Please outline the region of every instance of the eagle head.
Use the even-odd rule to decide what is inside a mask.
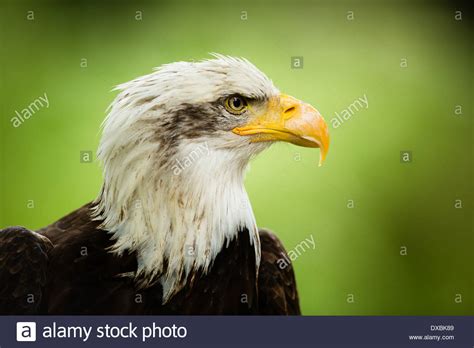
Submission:
[[[258,262],[260,255],[259,239],[254,216],[243,183],[245,169],[251,157],[278,140],[302,146],[320,148],[320,165],[328,152],[329,140],[327,125],[317,110],[310,105],[280,92],[268,77],[247,60],[215,54],[213,59],[196,62],[179,62],[163,65],[152,73],[120,85],[116,88],[120,92],[112,104],[103,125],[103,134],[97,155],[104,165],[104,182],[93,212],[95,218],[102,221],[101,226],[112,234],[115,241],[113,252],[135,251],[138,256],[138,268],[134,277],[145,286],[159,280],[163,286],[163,303],[182,287],[191,272],[198,270],[206,272],[219,251],[242,231],[249,231]]]

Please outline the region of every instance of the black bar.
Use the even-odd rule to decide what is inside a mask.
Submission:
[[[39,347],[128,347],[147,346],[151,345],[173,347],[320,347],[474,347],[474,317],[449,316],[411,317],[396,316],[382,317],[309,317],[245,317],[218,316],[208,317],[197,316],[191,317],[159,316],[124,316],[120,317],[104,316],[0,316],[0,347],[5,348],[30,346]],[[36,322],[36,342],[17,342],[17,322]],[[45,338],[44,335],[60,335],[66,332],[59,327],[68,327],[70,338]],[[122,334],[131,338],[97,338],[99,334],[115,336],[122,326]],[[27,336],[31,333],[24,325],[20,324],[20,335]],[[129,334],[129,326],[136,336]],[[434,336],[440,336],[439,342],[435,340]],[[145,337],[154,333],[156,337]]]

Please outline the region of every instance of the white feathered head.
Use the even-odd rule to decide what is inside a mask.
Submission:
[[[95,218],[102,220],[102,228],[111,232],[115,241],[113,252],[136,251],[138,256],[138,269],[135,275],[145,286],[156,280],[162,282],[164,303],[182,287],[191,272],[198,269],[206,271],[220,250],[242,230],[250,231],[258,261],[260,248],[254,216],[243,185],[243,175],[249,159],[276,141],[285,141],[304,146],[321,148],[321,162],[328,149],[328,129],[323,119],[313,107],[280,92],[266,76],[247,60],[215,54],[213,59],[196,62],[178,62],[162,66],[154,72],[118,86],[120,92],[110,107],[110,111],[103,124],[103,133],[98,153],[104,167],[104,183],[94,211]]]

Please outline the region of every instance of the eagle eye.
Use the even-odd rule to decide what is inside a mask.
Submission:
[[[237,115],[241,114],[246,111],[248,103],[247,102],[245,98],[239,95],[229,96],[225,101],[225,104],[224,104],[227,111],[233,114]]]

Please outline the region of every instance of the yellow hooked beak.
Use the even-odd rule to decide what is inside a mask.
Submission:
[[[314,107],[288,95],[282,94],[275,97],[268,102],[268,106],[266,112],[253,118],[245,126],[234,128],[232,131],[236,134],[243,136],[248,136],[252,135],[251,142],[278,141],[284,141],[292,143],[296,145],[307,147],[320,147],[320,158],[319,165],[321,165],[325,159],[329,146],[329,136],[327,124],[319,113]]]

